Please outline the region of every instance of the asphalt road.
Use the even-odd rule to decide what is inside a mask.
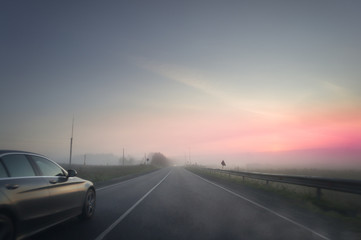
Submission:
[[[97,207],[95,215],[92,219],[82,222],[76,218],[54,227],[32,237],[33,240],[49,239],[60,240],[82,239],[87,240],[136,239],[232,239],[337,239],[353,239],[348,237],[344,237],[322,218],[295,210],[289,210],[294,206],[286,206],[275,198],[268,199],[254,192],[243,189],[231,189],[220,184],[212,182],[179,167],[163,169],[122,182],[97,189]]]

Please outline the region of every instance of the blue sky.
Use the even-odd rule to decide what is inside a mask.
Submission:
[[[205,158],[226,153],[276,151],[308,148],[361,147],[357,143],[361,138],[360,120],[361,58],[361,3],[357,1],[64,1],[3,1],[0,5],[0,75],[2,86],[1,105],[0,147],[29,150],[67,159],[72,116],[75,116],[74,154],[95,153],[109,153],[120,154],[124,146],[133,156],[143,156],[144,152],[160,151],[169,156],[181,156],[191,148],[194,155]],[[301,139],[290,143],[289,138]]]

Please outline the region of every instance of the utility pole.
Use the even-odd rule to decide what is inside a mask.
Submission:
[[[189,162],[191,166],[192,164],[191,159],[190,146],[189,148]]]
[[[72,150],[73,140],[73,136],[74,120],[74,116],[73,114],[72,125],[71,137],[70,142],[70,152],[69,163],[69,167],[71,166],[72,162],[71,163],[72,159]]]
[[[123,161],[123,167],[124,165],[124,147],[123,150],[123,159],[122,157]]]

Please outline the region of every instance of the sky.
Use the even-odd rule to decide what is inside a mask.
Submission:
[[[0,1],[0,79],[1,83],[0,106],[0,148],[33,151],[58,159],[68,159],[73,116],[74,117],[73,154],[113,154],[120,157],[124,148],[127,155],[139,158],[152,152],[160,152],[180,162],[218,163],[223,159],[235,165],[251,163],[259,153],[275,153],[316,149],[341,149],[345,153],[339,161],[347,155],[347,149],[361,149],[361,1],[334,1],[330,0],[278,1],[192,1]],[[361,167],[361,154],[353,158]],[[276,164],[277,158],[271,158]]]

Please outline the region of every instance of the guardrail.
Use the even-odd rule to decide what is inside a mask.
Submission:
[[[245,177],[254,179],[265,180],[268,185],[268,181],[277,182],[298,185],[316,188],[316,193],[318,198],[321,198],[321,189],[325,189],[330,190],[350,193],[357,194],[361,194],[361,180],[344,179],[328,178],[317,177],[299,176],[285,175],[269,174],[259,173],[243,172],[217,169],[205,168],[211,172],[215,172],[232,175],[242,176],[244,181]]]

